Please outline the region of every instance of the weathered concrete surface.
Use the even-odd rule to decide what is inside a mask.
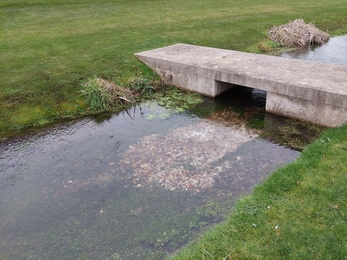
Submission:
[[[137,58],[143,62],[165,80],[168,84],[200,93],[207,96],[214,97],[222,93],[231,87],[229,83],[263,90],[267,91],[266,111],[273,113],[303,120],[327,126],[338,126],[347,122],[347,66],[336,65],[255,54],[184,44],[178,44],[135,54]]]

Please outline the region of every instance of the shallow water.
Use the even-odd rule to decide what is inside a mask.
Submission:
[[[321,62],[326,63],[332,63],[342,65],[347,65],[347,35],[342,36],[332,37],[327,44],[311,49],[305,48],[282,54],[281,56],[284,57],[309,60]]]
[[[257,130],[248,128],[239,119],[238,114],[220,102],[206,100],[205,105],[199,105],[204,109],[209,108],[209,112],[198,109],[189,113],[174,114],[155,104],[143,104],[130,111],[131,117],[126,113],[115,115],[101,122],[91,119],[85,119],[58,126],[39,133],[2,143],[0,155],[0,259],[36,259],[40,258],[83,259],[160,259],[173,252],[186,243],[207,226],[222,220],[237,197],[248,192],[278,166],[291,161],[298,156],[298,152],[259,138]],[[208,115],[203,117],[198,113]]]
[[[299,152],[286,147],[295,147],[291,141],[304,137],[303,145],[311,142],[320,131],[307,131],[306,124],[264,113],[265,93],[257,90],[250,91],[233,89],[216,100],[206,99],[204,103],[185,113],[175,113],[156,104],[146,103],[118,115],[109,115],[102,118],[87,118],[53,127],[0,143],[0,259],[162,259],[193,239],[205,228],[224,219],[238,197],[251,191],[254,185],[265,179],[274,169],[297,158]],[[335,62],[341,55],[340,51],[337,57],[330,59]],[[341,59],[346,60],[347,54]],[[335,43],[334,38],[329,43]]]

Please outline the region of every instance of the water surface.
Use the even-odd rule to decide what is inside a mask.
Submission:
[[[236,198],[248,192],[277,167],[298,157],[298,152],[259,138],[258,130],[246,127],[239,112],[211,100],[206,100],[205,105],[191,113],[173,113],[155,104],[143,104],[126,113],[114,115],[102,122],[88,118],[55,127],[42,132],[2,143],[0,157],[0,259],[11,259],[161,259],[186,243],[207,226],[222,220],[228,213]]]
[[[347,35],[342,36],[332,37],[329,42],[321,46],[310,49],[304,48],[290,52],[281,54],[282,57],[286,57],[300,59],[316,61],[326,63],[332,63],[342,65],[347,65]]]
[[[290,148],[302,147],[315,139],[320,130],[315,126],[265,113],[265,93],[261,91],[235,88],[216,100],[206,99],[204,103],[187,112],[177,113],[153,103],[144,103],[124,113],[95,118],[86,118],[46,129],[39,132],[8,140],[0,144],[0,259],[162,259],[179,249],[207,227],[224,219],[238,197],[251,191],[254,185],[262,181],[275,169],[297,158],[299,152]],[[292,57],[346,64],[346,36],[333,38],[327,44],[306,54],[284,54]],[[302,140],[298,147],[293,140]]]

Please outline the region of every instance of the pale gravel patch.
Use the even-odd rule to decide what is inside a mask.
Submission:
[[[220,123],[214,123],[203,121],[183,127],[177,128],[164,136],[156,134],[146,136],[140,139],[137,144],[130,146],[125,152],[119,164],[120,168],[125,174],[124,179],[132,182],[134,187],[143,187],[153,184],[157,184],[169,190],[193,190],[198,191],[212,187],[215,179],[221,173],[230,167],[230,163],[217,164],[226,154],[234,151],[243,144],[253,139],[258,136],[255,131],[250,130],[243,126],[226,126]]]

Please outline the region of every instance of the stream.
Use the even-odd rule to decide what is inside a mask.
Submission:
[[[162,259],[172,254],[212,225],[225,219],[237,198],[252,191],[253,187],[264,180],[275,169],[295,160],[300,154],[299,149],[313,141],[324,129],[317,126],[265,113],[265,93],[261,91],[235,88],[216,100],[208,99],[190,110],[178,112],[154,102],[145,102],[126,111],[118,114],[89,117],[49,127],[0,143],[0,259]],[[347,36],[337,43],[332,39],[323,47],[329,50],[328,44],[338,44],[338,57],[330,57],[328,62],[342,60],[347,65]],[[297,58],[302,58],[301,54],[282,54]],[[321,50],[310,51],[325,57]],[[314,54],[308,54],[305,58],[313,59]]]
[[[284,53],[280,56],[285,57],[299,59],[309,60],[326,63],[331,63],[341,65],[347,65],[347,35],[342,36],[332,37],[329,42],[321,46],[307,49],[305,48],[293,51],[286,53]]]

